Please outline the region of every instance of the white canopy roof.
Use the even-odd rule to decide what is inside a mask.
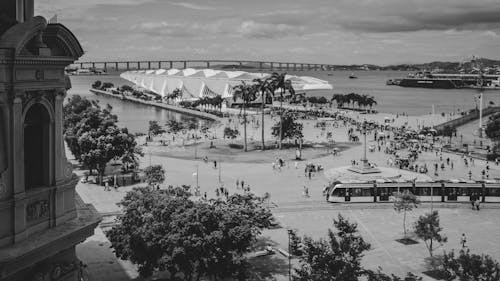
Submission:
[[[256,78],[263,78],[271,75],[266,73],[256,73],[241,71],[227,71],[208,69],[197,69],[189,68],[181,70],[173,68],[171,69],[145,70],[129,71],[125,72],[120,75],[122,78],[132,82],[135,84],[164,96],[172,92],[174,89],[179,88],[183,91],[183,97],[188,96],[192,98],[198,95],[201,97],[208,92],[217,94],[226,97],[232,97],[232,87],[244,81],[248,83],[252,82]],[[326,81],[312,77],[306,76],[302,76],[286,75],[285,79],[289,79],[292,83],[292,85],[296,91],[330,90],[334,88]]]

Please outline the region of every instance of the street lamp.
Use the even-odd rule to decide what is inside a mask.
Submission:
[[[287,230],[288,234],[288,269],[289,281],[291,281],[291,244],[291,236],[293,232],[293,230],[289,229]]]

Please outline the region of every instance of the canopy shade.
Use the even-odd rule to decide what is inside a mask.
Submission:
[[[183,93],[183,97],[189,96],[191,98],[201,98],[209,91],[211,95],[215,94],[227,98],[232,97],[232,87],[241,83],[241,82],[252,83],[254,79],[264,79],[270,75],[266,73],[256,73],[240,71],[225,71],[209,69],[198,69],[188,68],[183,70],[175,69],[143,70],[123,72],[120,76],[124,79],[130,81],[139,86],[161,95],[163,97],[167,95],[177,88],[190,93]],[[306,76],[300,76],[286,75],[285,79],[290,80],[294,89],[298,91],[330,90],[334,88],[326,81],[312,77]]]

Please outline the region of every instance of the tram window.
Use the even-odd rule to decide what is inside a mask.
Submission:
[[[470,192],[469,188],[459,188],[459,195],[462,196],[470,196],[471,192]]]
[[[387,195],[388,193],[388,189],[386,188],[379,188],[378,190],[379,194],[378,193],[379,197],[381,195]]]
[[[364,188],[366,189],[362,189],[362,196],[369,197],[369,196],[373,196],[372,189],[370,188]]]
[[[421,188],[417,188],[416,191],[417,194],[415,195],[422,196],[430,196],[431,194],[431,188],[423,187]]]
[[[457,188],[446,188],[445,191],[447,196],[454,195],[458,195],[459,193],[459,189]]]
[[[336,196],[340,197],[344,197],[346,193],[346,189],[344,188],[337,188],[333,191],[333,195]]]
[[[363,196],[362,191],[362,189],[360,188],[353,188],[352,190],[351,188],[352,194],[351,196],[356,197],[358,197]]]
[[[487,188],[485,189],[486,193],[485,195],[488,196],[500,196],[500,188]]]

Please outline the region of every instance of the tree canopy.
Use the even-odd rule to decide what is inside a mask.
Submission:
[[[406,228],[406,213],[409,211],[413,210],[413,208],[417,208],[420,203],[419,199],[413,194],[409,191],[407,190],[403,192],[397,192],[394,194],[394,198],[393,205],[395,211],[399,213],[403,212],[404,214],[403,222],[404,238],[406,238],[407,229]]]
[[[499,263],[488,255],[471,254],[468,248],[467,250],[461,250],[457,257],[454,252],[445,253],[443,257],[443,270],[446,276],[444,280],[451,281],[455,280],[466,281],[474,281],[478,280],[483,281],[500,281],[500,267]]]
[[[496,141],[499,141],[500,139],[500,116],[497,116],[497,118],[493,118],[493,119],[489,121],[486,127],[485,132],[488,137]]]
[[[306,236],[301,238],[299,243],[294,231],[292,237],[294,244],[300,243],[300,247],[294,246],[293,251],[299,254],[299,268],[295,269],[292,278],[295,281],[322,281],[326,280],[341,281],[356,281],[360,280],[379,281],[402,281],[403,279],[393,275],[389,276],[379,270],[377,271],[366,269],[361,265],[361,260],[365,252],[371,249],[371,245],[365,241],[363,237],[358,233],[357,224],[351,223],[340,214],[337,219],[334,219],[333,223],[336,229],[336,233],[329,228],[327,239],[323,238],[316,240]],[[412,281],[421,279],[410,273],[404,280]]]
[[[153,121],[149,121],[149,127],[148,132],[152,135],[154,136],[162,134],[166,132],[158,123],[158,121],[151,120]]]
[[[172,276],[184,275],[185,280],[195,280],[201,277],[208,277],[212,279],[230,277],[241,279],[245,279],[247,263],[245,256],[262,230],[271,226],[273,222],[272,214],[268,209],[263,207],[263,199],[250,194],[242,195],[236,194],[229,196],[227,200],[204,200],[192,201],[185,192],[170,192],[166,190],[155,190],[148,188],[135,188],[129,192],[120,203],[124,213],[118,218],[119,224],[115,225],[107,234],[117,257],[129,260],[138,265],[141,276],[147,277],[157,270],[168,270]]]
[[[169,131],[170,132],[175,134],[181,131],[186,128],[185,127],[184,125],[181,121],[173,120],[174,119],[167,121],[166,125]]]
[[[283,123],[282,130],[282,135],[281,133],[282,140],[287,139],[299,139],[303,138],[303,132],[302,134],[303,124],[300,123],[296,121],[297,119],[295,115],[291,113],[285,113],[282,119]],[[277,123],[273,125],[272,130],[272,135],[275,137],[279,137],[280,133],[280,121],[277,122]]]
[[[151,165],[153,166],[149,166],[144,169],[146,180],[148,184],[148,186],[153,187],[158,186],[164,182],[165,180],[165,171],[161,165]]]
[[[447,238],[441,232],[443,228],[440,226],[439,219],[438,211],[434,211],[431,213],[425,214],[419,217],[419,218],[414,225],[415,229],[415,233],[418,238],[422,239],[425,243],[431,257],[433,256],[433,249],[434,251],[433,243],[434,241],[442,244],[446,242]]]
[[[116,125],[117,117],[111,113],[112,107],[108,105],[104,109],[100,107],[97,101],[90,101],[75,94],[64,107],[64,117],[65,139],[71,152],[79,162],[83,164],[91,170],[97,169],[100,175],[103,176],[107,163],[113,159],[119,159],[125,156],[128,160],[133,159],[138,155],[142,155],[142,152],[136,143],[134,135],[130,134],[126,128],[120,128]]]

